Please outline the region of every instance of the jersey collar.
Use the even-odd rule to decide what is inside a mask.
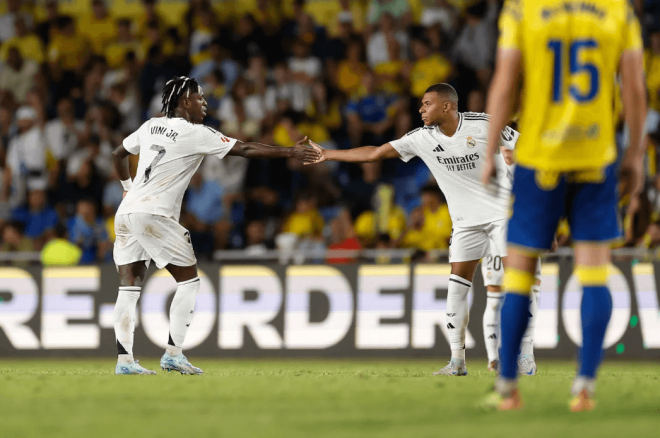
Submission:
[[[459,132],[462,126],[463,118],[463,114],[459,112],[459,122],[457,126],[456,133]]]

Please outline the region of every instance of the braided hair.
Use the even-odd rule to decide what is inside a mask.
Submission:
[[[161,111],[168,118],[174,117],[176,108],[178,104],[179,99],[183,96],[189,97],[191,93],[199,93],[201,89],[196,79],[183,76],[175,77],[167,82],[163,90],[162,99],[162,107]]]

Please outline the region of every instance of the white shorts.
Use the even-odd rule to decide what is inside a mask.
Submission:
[[[501,287],[503,284],[504,270],[500,256],[493,256],[489,254],[488,256],[483,259],[481,264],[482,274],[484,282],[484,286],[497,286]],[[535,275],[536,280],[540,282],[541,280],[541,258],[538,257]]]
[[[153,260],[159,269],[169,264],[183,267],[192,266],[197,263],[192,246],[188,230],[171,218],[145,213],[131,213],[115,216],[115,229],[116,237],[113,254],[115,265],[120,266],[139,261],[146,261],[148,266],[149,261]]]
[[[507,255],[506,249],[507,235],[507,219],[503,219],[489,223],[470,227],[457,227],[453,228],[450,242],[449,263],[479,260],[490,254],[502,257]]]

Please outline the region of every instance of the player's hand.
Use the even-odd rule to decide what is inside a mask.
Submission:
[[[318,157],[315,161],[309,162],[305,162],[304,165],[313,164],[317,164],[322,162],[326,160],[325,154],[325,150],[313,141],[309,140],[309,144],[312,148],[312,149],[316,151],[318,155]]]
[[[643,190],[643,182],[644,176],[643,161],[640,159],[633,160],[624,158],[620,172],[620,194],[621,198],[629,198],[628,214],[634,214],[639,207],[638,194]]]
[[[494,157],[486,157],[483,169],[482,178],[482,183],[485,185],[489,185],[492,179],[496,178],[496,165],[495,167]]]
[[[125,198],[128,193],[128,191],[123,191],[123,194],[122,199]]]
[[[306,144],[308,140],[307,136],[298,141],[292,148],[293,158],[297,159],[306,163],[310,163],[316,161],[319,157],[319,152],[307,146]]]

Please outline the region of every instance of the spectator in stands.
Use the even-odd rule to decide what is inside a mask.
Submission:
[[[230,95],[225,96],[221,101],[217,116],[221,123],[221,130],[223,133],[243,141],[248,141],[252,139],[256,139],[260,133],[260,125],[261,121],[265,116],[265,103],[263,97],[250,92],[249,84],[245,78],[241,77],[235,83]]]
[[[2,229],[2,244],[0,244],[0,251],[4,253],[9,253],[30,252],[34,251],[34,246],[32,240],[23,234],[24,224],[17,221],[9,221]],[[9,263],[14,266],[24,267],[28,265],[27,261],[14,261]]]
[[[56,105],[57,111],[57,117],[46,123],[44,130],[45,138],[48,144],[48,149],[55,160],[62,160],[71,156],[79,144],[81,144],[86,140],[85,123],[81,120],[75,118],[73,102],[68,98],[64,98],[59,100]]]
[[[367,20],[370,25],[381,23],[388,16],[402,23],[406,27],[412,23],[412,16],[408,0],[370,0],[368,4]]]
[[[406,59],[409,40],[408,33],[401,31],[397,31],[395,27],[396,23],[394,18],[391,13],[385,12],[379,22],[379,30],[372,35],[368,40],[366,52],[369,65],[373,68],[380,63],[387,62],[389,57],[387,47],[387,38],[395,38],[399,43],[399,48],[401,53],[399,58]]]
[[[28,92],[34,86],[34,78],[38,71],[38,65],[35,61],[23,58],[18,48],[14,46],[7,46],[7,61],[5,67],[0,73],[0,101],[5,102],[12,102],[12,104],[20,104],[24,102]]]
[[[20,15],[15,20],[14,24],[15,30],[15,36],[3,43],[1,49],[0,48],[2,61],[7,61],[9,47],[17,47],[23,58],[32,60],[39,64],[44,61],[44,50],[42,42],[37,35],[29,31],[28,26],[24,17]]]
[[[362,246],[353,227],[349,210],[344,207],[337,216],[331,223],[331,229],[330,244],[327,250],[334,251],[353,251],[360,250]],[[327,263],[334,264],[346,264],[356,262],[357,256],[341,255],[328,257]]]
[[[36,32],[42,41],[44,46],[48,47],[52,36],[55,34],[60,16],[58,9],[58,0],[46,0],[44,7],[46,16],[43,21],[36,26]]]
[[[648,88],[649,100],[649,107],[657,111],[660,111],[660,27],[651,29],[649,36],[650,47],[647,49],[645,57],[646,83]]]
[[[91,199],[82,198],[78,201],[76,209],[76,215],[70,222],[68,229],[70,241],[82,249],[82,255],[79,262],[84,264],[89,263],[107,261],[111,260],[111,245],[103,221],[97,216],[96,209],[96,202]]]
[[[311,101],[311,92],[314,81],[319,78],[322,72],[322,64],[319,58],[311,55],[310,50],[310,46],[301,37],[294,42],[292,49],[293,57],[289,58],[288,66],[293,82],[293,92],[294,98],[292,102],[292,109],[301,112],[306,110]]]
[[[224,85],[227,90],[231,90],[235,82],[241,73],[240,65],[234,60],[230,58],[230,52],[222,43],[221,39],[215,38],[210,42],[208,50],[210,57],[194,67],[190,73],[190,77],[196,77],[200,83],[203,88],[205,85],[204,79],[210,75],[216,69],[222,72],[224,80]]]
[[[141,43],[133,34],[131,30],[132,23],[128,18],[118,19],[116,26],[116,39],[106,44],[105,56],[108,66],[112,69],[117,69],[121,68],[129,52],[133,53],[138,62],[142,62],[144,59],[143,47]]]
[[[217,26],[216,22],[215,15],[210,4],[205,4],[207,5],[197,11],[196,17],[197,25],[190,36],[190,40],[189,53],[191,62],[194,66],[210,59],[209,46],[213,38],[214,32]]]
[[[84,147],[78,149],[72,154],[69,157],[67,165],[67,177],[70,179],[75,179],[81,170],[84,163],[89,161],[94,167],[94,171],[98,174],[100,178],[104,179],[108,178],[113,169],[112,160],[112,147],[108,140],[102,140],[97,134],[92,134],[86,142]]]
[[[260,256],[266,253],[268,249],[265,242],[265,226],[262,220],[252,220],[246,226],[246,242],[245,253],[254,256]]]
[[[455,22],[455,11],[449,4],[448,0],[431,0],[424,2],[420,20],[420,24],[426,28],[432,27],[438,25],[444,34],[449,35],[453,35]]]
[[[104,55],[109,44],[116,38],[117,32],[117,26],[114,20],[109,13],[106,6],[105,0],[92,0],[92,12],[83,17],[79,20],[79,30],[81,34],[90,41],[93,53],[97,55]]]
[[[74,244],[68,241],[68,234],[67,229],[63,224],[58,224],[55,228],[55,237],[48,241],[41,250],[40,259],[43,266],[73,266],[78,265],[83,254],[82,250]]]
[[[46,193],[44,189],[36,189],[28,192],[27,201],[26,205],[17,208],[12,211],[12,220],[23,224],[26,237],[32,239],[34,244],[35,248],[40,249],[46,241],[50,239],[54,234],[54,229],[59,221],[59,217],[53,208],[48,205]]]
[[[324,222],[317,208],[317,198],[312,192],[302,192],[296,199],[294,211],[289,216],[283,226],[283,232],[292,233],[296,235],[302,240],[308,239],[315,240],[319,239],[322,235],[324,226]]]
[[[88,41],[76,32],[75,22],[71,16],[61,16],[58,20],[57,30],[50,40],[47,52],[48,68],[54,92],[53,99],[57,102],[60,98],[69,96],[72,88],[79,86],[79,77],[84,66],[87,65],[91,51]]]
[[[21,12],[21,0],[6,0],[7,12],[0,16],[0,44],[3,44],[15,36],[15,28],[14,26],[16,19],[20,17],[24,19],[28,28],[32,28],[32,17],[28,14]]]
[[[394,137],[395,117],[398,110],[398,97],[377,91],[375,74],[368,70],[362,77],[362,87],[360,95],[351,99],[346,108],[346,114],[348,122],[348,130],[350,138],[354,147],[365,145],[380,145],[387,142],[386,140]]]
[[[18,131],[18,135],[10,140],[7,155],[7,170],[4,176],[6,184],[11,185],[11,205],[18,206],[24,201],[26,190],[46,190],[47,184],[46,149],[42,131],[36,123],[37,115],[34,109],[28,106],[23,106],[18,109],[16,116]]]
[[[393,35],[389,35],[386,37],[388,56],[388,60],[375,65],[374,72],[377,76],[378,88],[387,93],[392,94],[398,94],[403,92],[403,85],[407,80],[404,74],[404,67],[405,63],[400,56],[400,45]]]
[[[166,25],[165,21],[157,9],[158,0],[142,0],[143,9],[141,14],[137,17],[138,29],[137,36],[144,37],[147,32],[147,28],[151,26],[151,24],[155,24],[160,33],[165,32]]]
[[[435,249],[448,249],[452,231],[452,225],[448,208],[441,191],[435,184],[429,184],[422,189],[422,205],[411,216],[411,223],[409,227],[409,231],[403,239],[403,247],[413,247],[427,251]],[[423,218],[423,225],[420,224]]]
[[[402,208],[394,204],[394,189],[391,185],[385,184],[381,184],[376,189],[372,200],[373,206],[371,210],[365,211],[358,216],[355,222],[355,231],[362,244],[367,247],[374,247],[377,236],[381,234],[388,234],[394,242],[399,239],[406,227],[406,218],[405,213]]]
[[[438,53],[431,53],[428,40],[417,38],[412,41],[411,46],[415,61],[410,66],[407,76],[410,82],[410,90],[412,97],[416,99],[417,104],[423,96],[428,84],[432,84],[444,82],[448,82],[450,76],[452,72],[452,66],[448,60]]]
[[[459,96],[459,104],[466,101],[467,94],[474,88],[486,88],[489,81],[494,61],[496,38],[496,31],[495,22],[497,15],[497,5],[493,2],[482,0],[467,9],[466,16],[466,23],[459,33],[454,45],[453,54],[459,74],[459,81],[457,89]]]
[[[187,191],[185,205],[188,213],[184,219],[185,226],[191,233],[192,244],[197,251],[210,257],[214,247],[214,237],[217,249],[227,248],[229,232],[232,224],[227,220],[227,213],[224,201],[224,190],[215,180],[204,180],[202,172],[198,171],[193,176]]]

